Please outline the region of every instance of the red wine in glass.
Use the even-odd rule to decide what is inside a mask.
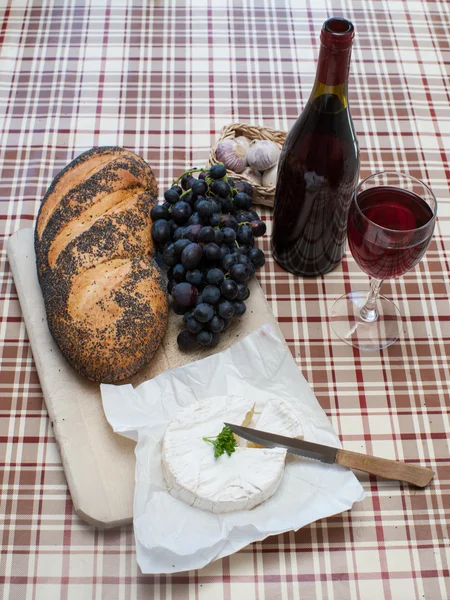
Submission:
[[[348,238],[350,249],[355,260],[364,272],[373,277],[380,279],[398,277],[414,267],[420,260],[427,248],[434,229],[429,227],[424,236],[422,228],[433,219],[433,213],[428,203],[416,194],[410,191],[389,186],[380,186],[364,190],[358,196],[357,201],[351,207],[348,224]]]
[[[398,172],[381,172],[368,177],[359,184],[353,196],[348,219],[348,239],[351,252],[359,267],[371,277],[370,290],[358,290],[347,293],[335,302],[332,309],[330,322],[333,330],[347,344],[362,350],[378,350],[388,347],[398,338],[402,323],[402,314],[393,302],[378,293],[384,279],[398,277],[414,267],[423,256],[431,240],[436,220],[437,202],[432,190],[421,181],[413,177]]]

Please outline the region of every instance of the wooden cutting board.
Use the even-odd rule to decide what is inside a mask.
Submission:
[[[34,246],[34,229],[28,228],[17,232],[8,240],[7,251],[46,405],[52,425],[76,513],[90,524],[100,528],[114,527],[132,522],[135,461],[133,442],[113,432],[104,415],[99,385],[78,375],[63,358],[48,329],[44,304],[36,272]],[[193,353],[182,353],[178,350],[176,339],[182,318],[171,312],[168,329],[162,344],[152,361],[146,368],[126,382],[136,386],[170,368],[175,368],[225,349],[235,341],[247,335],[262,325],[269,323],[284,342],[282,334],[259,285],[254,277],[250,285],[251,295],[247,302],[247,313],[224,334],[218,347],[213,350],[200,350]]]

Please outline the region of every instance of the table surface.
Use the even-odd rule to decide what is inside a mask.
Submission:
[[[450,209],[449,6],[447,1],[291,0],[200,0],[144,3],[130,0],[62,1],[5,0],[1,3],[0,98],[0,234],[1,238],[0,505],[0,587],[4,600],[189,598],[222,599],[406,599],[447,600],[450,596],[450,547],[449,374],[450,334],[449,277]],[[268,538],[201,570],[170,576],[142,576],[136,563],[132,527],[101,532],[84,523],[74,512],[43,398],[6,255],[5,242],[16,229],[32,226],[41,198],[54,175],[76,155],[93,146],[115,144],[135,150],[152,165],[162,190],[187,166],[205,165],[209,148],[225,124],[242,121],[289,130],[307,100],[314,78],[321,23],[331,15],[344,15],[353,21],[356,31],[350,81],[351,109],[361,149],[361,177],[385,168],[406,171],[429,182],[439,199],[439,217],[432,245],[419,265],[400,279],[384,283],[384,294],[396,300],[405,315],[401,339],[386,351],[363,354],[335,339],[327,317],[332,302],[345,291],[366,287],[367,279],[348,254],[339,268],[324,277],[306,281],[283,272],[270,258],[258,277],[296,360],[346,448],[427,465],[437,472],[433,483],[425,490],[360,474],[367,498],[349,511],[281,536]],[[270,231],[271,211],[265,208],[262,213]],[[268,252],[268,236],[261,243]]]

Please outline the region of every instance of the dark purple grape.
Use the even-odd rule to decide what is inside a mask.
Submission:
[[[181,258],[181,262],[186,269],[189,270],[194,269],[199,263],[203,255],[203,251],[201,246],[196,243],[191,243],[182,251]],[[194,227],[199,227],[197,226],[191,226]]]
[[[234,198],[234,206],[239,209],[248,210],[251,206],[252,202],[251,198],[248,194],[241,192],[239,192]]]
[[[229,301],[225,299],[219,302],[217,309],[218,315],[224,319],[228,319],[232,317],[234,314],[234,308],[233,304]]]
[[[207,183],[203,180],[196,180],[191,189],[194,196],[203,196],[207,193],[208,187]]]
[[[195,334],[199,333],[202,329],[203,325],[192,316],[190,316],[186,321],[186,328],[191,332]]]
[[[197,210],[197,208],[200,203],[201,202],[205,201],[210,202],[210,201],[207,197],[203,196],[198,196],[196,197],[195,198],[194,205],[194,209]]]
[[[212,338],[210,342],[207,345],[208,348],[213,348],[217,346],[219,344],[220,340],[220,334],[218,333],[212,333]]]
[[[199,288],[203,285],[204,281],[204,279],[202,273],[197,269],[193,270],[191,270],[187,271],[186,276],[186,281],[190,283],[196,287]]]
[[[249,252],[253,246],[254,240],[252,240],[252,244],[251,246],[244,244],[240,244],[239,249],[239,254],[246,255],[248,255]]]
[[[251,274],[248,265],[238,264],[231,267],[230,272],[230,277],[238,283],[245,283],[249,281]]]
[[[202,200],[196,204],[196,209],[198,213],[202,219],[208,219],[212,216],[213,212],[213,208],[210,201],[206,200]]]
[[[221,221],[221,215],[217,213],[213,213],[209,219],[209,224],[213,227],[217,227],[220,225]]]
[[[214,310],[211,305],[204,303],[200,303],[202,304],[198,304],[194,310],[194,315],[195,319],[201,323],[205,323],[210,322],[214,315]]]
[[[224,281],[224,273],[218,268],[212,268],[210,269],[209,269],[206,275],[206,280],[210,285],[214,285],[218,286],[219,285]]]
[[[207,285],[202,292],[203,302],[211,305],[215,305],[219,301],[220,297],[220,291],[218,287],[211,285]]]
[[[181,351],[185,351],[193,349],[197,347],[198,343],[196,339],[196,335],[189,331],[190,330],[185,329],[179,333],[177,339],[177,343]]]
[[[233,303],[234,311],[234,315],[235,317],[239,317],[243,315],[246,311],[246,306],[244,302],[242,301],[234,301]]]
[[[182,200],[187,203],[192,207],[193,209],[196,198],[197,197],[193,196],[191,192],[190,192],[183,196]]]
[[[170,219],[170,212],[172,205],[168,202],[164,201],[161,205],[163,207],[168,211],[169,217]]]
[[[150,214],[151,218],[153,222],[163,219],[167,220],[169,218],[169,214],[167,209],[162,205],[156,205],[151,209]]]
[[[245,283],[238,283],[238,292],[236,298],[236,300],[243,301],[247,300],[250,295],[250,291]]]
[[[226,169],[224,165],[222,164],[216,164],[211,167],[208,174],[210,178],[217,180],[222,178],[226,176]]]
[[[233,188],[235,185],[235,183],[233,179],[229,177],[228,178],[228,183],[231,188]]]
[[[198,179],[203,180],[206,178],[206,173],[204,172],[200,172],[198,175]]]
[[[195,306],[198,296],[198,291],[196,287],[186,281],[181,283],[177,283],[172,289],[171,294],[173,298],[177,304],[183,307],[189,308]]]
[[[236,231],[232,228],[228,227],[224,227],[221,231],[222,231],[224,238],[224,243],[230,246],[234,245],[236,238]]]
[[[200,216],[197,212],[195,212],[189,217],[188,221],[188,225],[193,225],[202,224],[202,220]]]
[[[209,324],[209,327],[210,331],[214,333],[218,333],[222,331],[224,327],[224,320],[216,314],[212,319]]]
[[[183,201],[179,201],[173,208],[171,214],[172,219],[178,224],[184,224],[188,220],[192,213],[192,209],[190,205]]]
[[[187,186],[189,179],[190,181],[191,175],[188,173],[182,176],[180,183],[183,190],[187,190],[188,189]]]
[[[229,300],[233,300],[237,297],[238,291],[238,285],[234,280],[227,279],[220,285],[220,292],[225,299]]]
[[[173,235],[173,241],[176,242],[182,239],[183,239],[184,233],[186,228],[183,226],[179,226],[176,230]]]
[[[185,190],[186,188],[186,190],[191,189],[192,189],[192,187],[196,181],[197,181],[195,177],[192,176],[191,175],[187,181]]]
[[[250,227],[254,236],[255,237],[259,237],[265,234],[266,232],[266,225],[263,221],[259,220],[254,220],[249,223],[249,227]]]
[[[200,231],[198,235],[198,241],[202,243],[206,243],[213,242],[215,239],[215,232],[212,226],[204,226]]]
[[[238,223],[234,216],[227,214],[222,214],[221,221],[221,227],[224,228],[228,228],[228,227],[236,231],[238,228]]]
[[[175,252],[174,245],[175,244],[171,244],[166,248],[165,248],[162,255],[163,259],[163,260],[167,266],[175,266],[179,261],[179,255]]]
[[[178,185],[176,184],[172,186],[171,189],[174,190],[180,195],[184,192],[183,191],[181,187]]]
[[[175,301],[172,301],[172,304],[171,304],[173,312],[178,315],[184,315],[189,309],[189,307],[185,307],[181,305]]]
[[[183,319],[186,324],[188,320],[193,317],[193,309],[190,309],[192,310],[188,310],[183,316]]]
[[[231,267],[237,264],[238,264],[238,259],[237,255],[229,254],[227,254],[222,260],[221,264],[225,271],[229,271]]]
[[[216,199],[211,197],[210,202],[213,209],[213,213],[218,213],[223,212],[221,207],[221,203]]]
[[[230,213],[233,211],[234,207],[231,197],[227,196],[226,198],[220,198],[220,202],[221,210],[222,213]]]
[[[173,267],[172,278],[178,283],[185,281],[186,270],[182,264],[178,264]]]
[[[213,242],[207,244],[203,247],[203,251],[204,255],[208,261],[209,262],[217,262],[220,260],[221,256],[221,252],[219,246]]]
[[[252,212],[247,210],[237,210],[233,213],[238,223],[248,223],[252,221]]]
[[[222,180],[218,180],[220,181],[215,181],[211,184],[210,188],[213,193],[221,198],[225,198],[229,196],[230,192],[230,187],[229,185],[226,181]]]
[[[173,205],[173,204],[177,203],[180,199],[180,197],[176,190],[173,189],[169,189],[164,192],[164,197],[166,201]]]
[[[230,251],[228,246],[224,244],[221,244],[220,246],[221,256],[221,260],[223,260],[223,259]]]
[[[191,243],[190,240],[186,239],[182,239],[175,241],[173,244],[174,249],[177,254],[181,255],[182,251]]]
[[[202,225],[198,224],[194,224],[196,225],[188,225],[185,230],[183,236],[186,239],[190,240],[191,242],[196,241],[199,233],[202,228]]]
[[[238,222],[239,223],[246,222],[244,223],[249,223],[253,221],[259,221],[260,219],[259,215],[254,211],[252,210],[236,210],[233,214]]]
[[[238,193],[244,193],[251,197],[252,197],[253,191],[253,187],[247,182],[236,182],[234,186],[238,191]]]
[[[257,267],[262,267],[265,263],[265,256],[263,251],[259,248],[252,248],[249,253],[248,256],[250,260],[256,268]]]
[[[217,245],[221,246],[224,241],[224,237],[223,233],[221,229],[215,229],[214,232],[214,241]]]
[[[171,238],[173,238],[176,232],[180,226],[177,224],[172,220],[169,221],[170,225],[171,233]]]
[[[168,293],[170,294],[172,289],[173,289],[174,285],[176,285],[176,284],[175,280],[171,278],[172,279],[168,279],[167,288]]]
[[[221,333],[225,333],[228,329],[230,325],[231,322],[230,319],[223,319],[224,323],[224,326]]]
[[[249,266],[252,264],[250,258],[246,255],[242,253],[239,253],[236,258],[237,258],[237,262],[244,265]]]
[[[213,338],[213,334],[206,330],[204,329],[198,333],[196,337],[198,343],[204,346],[207,346],[212,342]]]
[[[162,219],[154,222],[152,226],[152,236],[154,241],[158,244],[162,244],[170,240],[171,230],[170,223],[166,220]]]

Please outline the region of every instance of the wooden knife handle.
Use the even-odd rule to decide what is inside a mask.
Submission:
[[[434,478],[434,473],[431,469],[402,462],[381,458],[346,450],[339,449],[336,456],[336,463],[346,467],[359,470],[382,477],[395,480],[402,481],[421,487],[425,487]]]

